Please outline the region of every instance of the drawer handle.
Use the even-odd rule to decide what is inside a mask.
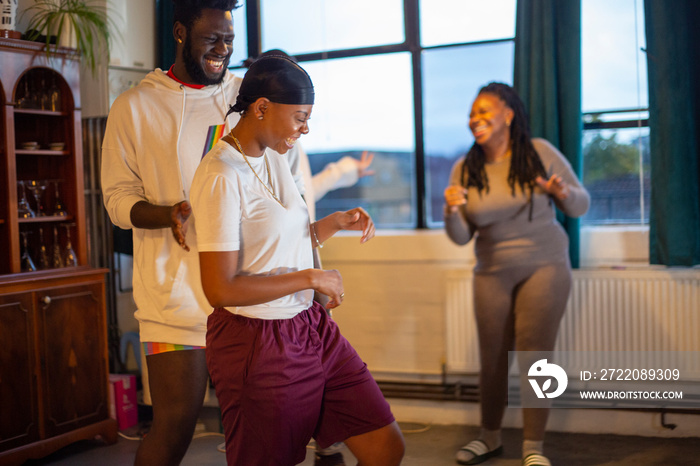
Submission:
[[[51,304],[52,299],[51,298],[51,297],[47,295],[48,296],[44,296],[42,300],[44,304],[48,305]]]

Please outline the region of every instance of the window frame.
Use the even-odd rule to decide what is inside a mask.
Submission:
[[[299,54],[294,57],[300,62],[339,59],[402,52],[408,52],[411,56],[413,79],[414,147],[415,192],[416,196],[414,204],[416,222],[413,229],[430,230],[437,228],[429,218],[428,206],[430,193],[427,191],[426,172],[427,163],[425,150],[423,121],[424,117],[423,106],[423,78],[422,53],[429,50],[500,43],[514,42],[516,37],[470,42],[465,42],[425,46],[421,46],[420,21],[420,0],[403,0],[405,38],[404,42],[395,44]],[[581,115],[583,131],[597,129],[614,129],[648,127],[648,118],[642,119],[595,122],[587,121],[589,116],[619,113],[648,112],[648,108],[641,109],[610,109],[599,111],[589,111]],[[247,36],[248,56],[256,56],[262,53],[262,24],[260,0],[246,3]],[[617,225],[638,225],[625,223]]]
[[[403,43],[366,47],[299,54],[293,56],[299,62],[326,60],[403,52],[408,52],[411,56],[411,68],[413,75],[414,146],[415,194],[414,206],[416,223],[413,228],[431,230],[436,228],[429,225],[427,207],[429,201],[426,183],[426,157],[424,145],[423,112],[423,86],[421,58],[423,51],[444,48],[470,46],[514,41],[514,37],[510,38],[445,44],[430,46],[422,46],[420,32],[420,0],[403,0],[405,38]],[[248,56],[256,56],[262,53],[262,24],[260,0],[246,3]]]

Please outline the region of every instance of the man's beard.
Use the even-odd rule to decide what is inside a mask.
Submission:
[[[183,60],[185,68],[189,76],[194,80],[196,84],[203,85],[214,85],[222,82],[229,62],[230,57],[227,57],[224,63],[222,71],[218,77],[214,78],[209,77],[202,68],[201,63],[198,63],[193,57],[191,51],[191,44],[189,33],[185,40],[183,51]]]

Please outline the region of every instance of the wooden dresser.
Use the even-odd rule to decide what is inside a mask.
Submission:
[[[105,297],[105,269],[89,267],[88,260],[81,127],[79,65],[72,49],[62,49],[49,59],[43,51],[43,45],[20,40],[0,38],[0,250],[0,465],[21,464],[28,459],[41,458],[75,441],[100,437],[109,444],[117,441],[117,424],[109,415],[108,349]]]

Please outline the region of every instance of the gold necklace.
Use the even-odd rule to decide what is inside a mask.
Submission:
[[[269,163],[265,151],[263,155],[267,171],[269,187],[260,177],[250,163],[239,142],[237,138],[230,133],[231,138],[232,138],[236,145],[238,150],[242,154],[245,161],[258,180],[272,196],[283,208],[284,206],[281,201],[277,196],[274,191],[274,187],[271,180],[271,172]]]

